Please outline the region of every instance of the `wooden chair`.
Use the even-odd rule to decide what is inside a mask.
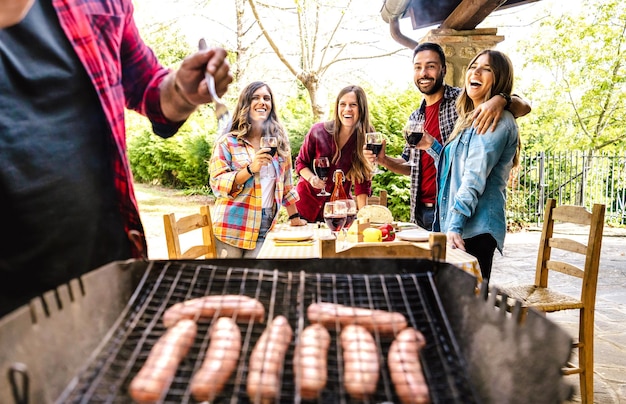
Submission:
[[[176,219],[174,213],[163,215],[165,234],[169,259],[193,259],[203,257],[207,259],[217,257],[212,221],[209,206],[201,206],[199,214],[194,214]],[[180,235],[199,229],[202,229],[202,245],[195,245],[187,249],[183,252],[181,248]]]
[[[548,199],[545,209],[544,220],[536,267],[536,276],[534,284],[504,288],[503,293],[520,301],[523,308],[532,307],[545,313],[566,310],[579,310],[579,335],[578,342],[574,343],[574,348],[578,348],[578,364],[570,363],[563,369],[563,374],[579,374],[582,403],[593,403],[593,357],[595,300],[605,214],[605,205],[595,204],[591,212],[581,206],[565,205],[557,207],[554,199]],[[581,278],[580,296],[575,297],[560,293],[548,287],[549,271],[556,271],[566,275]],[[575,224],[588,226],[589,232],[586,245],[570,238],[554,234],[554,222]],[[573,254],[565,253],[556,258],[551,255],[554,249],[563,250]],[[576,258],[584,255],[584,266],[577,265]]]
[[[348,248],[343,250],[337,251],[335,238],[322,238],[320,241],[320,257],[324,259],[328,258],[420,258],[431,259],[437,261],[444,261],[446,256],[446,235],[442,233],[432,233],[429,237],[429,248],[424,248],[410,242],[401,241],[370,243],[366,242],[354,244]]]
[[[387,191],[385,190],[381,190],[378,196],[373,195],[367,198],[366,206],[367,205],[381,205],[386,207],[387,205]]]

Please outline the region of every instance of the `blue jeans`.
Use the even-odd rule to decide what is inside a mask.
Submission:
[[[434,206],[427,207],[422,202],[418,202],[415,210],[415,214],[416,224],[421,227],[427,230],[433,230],[433,226],[435,210]]]
[[[251,250],[239,248],[228,244],[216,239],[216,244],[217,258],[256,258],[265,240],[266,235],[270,228],[275,215],[274,208],[262,208],[262,219],[257,240],[256,247]]]

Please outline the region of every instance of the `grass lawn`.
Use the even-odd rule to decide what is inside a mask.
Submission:
[[[148,259],[167,259],[167,250],[163,227],[163,214],[174,213],[177,217],[199,212],[199,209],[202,204],[211,204],[212,197],[198,195],[190,196],[185,195],[182,191],[151,185],[135,183],[135,192],[139,207],[140,214],[147,240],[148,248]],[[191,238],[196,234],[190,234]]]

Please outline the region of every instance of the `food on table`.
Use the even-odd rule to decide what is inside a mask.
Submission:
[[[249,365],[247,381],[247,393],[251,402],[263,402],[272,401],[279,395],[281,384],[280,376],[286,352],[292,339],[293,332],[287,320],[284,316],[277,316],[265,330],[257,342],[253,349],[249,359]]]
[[[168,389],[175,375],[180,362],[187,354],[194,341],[197,331],[197,325],[193,320],[182,319],[166,331],[158,340],[151,350],[145,363],[129,385],[129,395],[137,402],[143,404],[160,402]]]
[[[393,336],[407,327],[407,322],[403,314],[397,312],[393,312],[381,310],[375,310],[332,303],[325,303],[323,302],[310,304],[307,309],[307,317],[310,322],[315,323],[319,323],[330,329],[356,324],[365,327],[368,331],[386,336]]]
[[[387,223],[380,226],[378,228],[382,233],[382,241],[386,242],[395,240],[395,229],[392,224]]]
[[[329,333],[326,328],[320,324],[312,324],[305,328],[302,332],[298,340],[294,353],[294,372],[296,388],[300,393],[301,397],[306,400],[312,400],[317,399],[327,383],[327,355],[331,338]]]
[[[241,332],[235,321],[227,317],[220,317],[213,325],[210,332],[210,342],[204,359],[200,369],[194,375],[192,379],[190,388],[192,396],[198,401],[213,401],[217,395],[221,392],[237,365],[239,359],[241,347]]]
[[[356,219],[352,224],[348,230],[347,235],[348,240],[352,242],[363,242],[363,231],[371,226],[368,220],[362,220]]]
[[[376,228],[368,228],[363,230],[363,241],[366,242],[381,242],[382,240],[382,234],[383,234],[381,230]]]
[[[393,222],[393,216],[391,212],[387,207],[380,205],[366,205],[359,209],[357,213],[357,219],[369,219],[370,223],[376,223],[380,224],[391,223]]]
[[[246,322],[250,320],[262,322],[264,319],[265,311],[264,307],[258,300],[242,295],[213,295],[193,299],[174,304],[165,311],[163,317],[163,322],[166,328],[175,324],[181,319],[189,319],[196,320],[199,318],[211,318],[215,316],[224,317],[235,317],[236,321]]]
[[[349,228],[348,230],[348,234],[353,235],[359,234],[359,228],[360,222],[357,220],[355,220]]]
[[[344,386],[349,395],[354,399],[363,400],[375,393],[380,371],[379,357],[377,347],[374,339],[370,332],[364,327],[357,325],[348,325],[342,329],[340,334],[341,346],[343,351],[344,369]]]
[[[413,328],[407,328],[399,333],[391,344],[388,355],[388,365],[391,378],[398,396],[402,404],[426,404],[430,403],[429,390],[422,369],[419,357],[419,351],[425,346],[426,342],[424,337],[421,332]]]

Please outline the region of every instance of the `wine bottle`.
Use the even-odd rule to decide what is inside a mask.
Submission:
[[[345,180],[343,171],[341,169],[337,169],[334,173],[333,177],[334,183],[334,188],[331,194],[330,201],[332,201],[348,199],[344,190],[343,183]]]

